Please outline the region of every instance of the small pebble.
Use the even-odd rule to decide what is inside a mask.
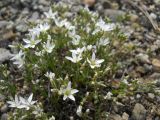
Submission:
[[[152,99],[156,98],[154,97],[156,96],[152,93],[148,93],[148,97]]]
[[[3,113],[7,112],[8,108],[8,107],[5,103],[1,108],[1,112]]]

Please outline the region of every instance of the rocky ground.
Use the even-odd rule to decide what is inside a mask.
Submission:
[[[142,83],[156,83],[157,87],[160,87],[160,28],[157,27],[160,26],[160,0],[134,0],[130,3],[129,0],[97,0],[96,3],[90,4],[90,10],[97,11],[103,16],[107,16],[111,18],[111,20],[115,22],[119,22],[122,26],[122,30],[129,36],[127,44],[130,48],[134,47],[133,52],[129,55],[127,61],[123,64],[127,64],[129,66],[124,70],[118,71],[121,77],[122,74],[129,75],[134,78],[139,78]],[[43,12],[48,10],[51,4],[60,0],[1,0],[0,3],[0,64],[7,62],[11,56],[16,51],[9,48],[8,45],[11,44],[16,44],[17,42],[21,42],[23,38],[29,27],[28,22],[33,22],[44,17]],[[113,106],[113,110],[109,120],[126,120],[130,119],[137,120],[160,120],[160,107],[159,105],[160,101],[160,97],[149,91],[145,93],[139,93],[134,97],[128,98],[127,102],[128,106]],[[68,3],[73,5],[73,12],[84,6],[79,0],[61,0],[68,5]],[[5,97],[1,95],[0,98],[0,105],[1,109],[0,111],[2,120],[5,120],[7,116],[7,111],[8,109],[6,104],[1,106]]]

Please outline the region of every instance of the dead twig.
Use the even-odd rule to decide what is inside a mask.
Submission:
[[[160,32],[160,28],[158,26],[157,22],[152,19],[149,14],[145,7],[141,2],[140,5],[141,6],[139,6],[132,1],[128,0],[124,0],[124,2],[128,3],[134,7],[138,8],[148,19],[152,25],[155,30]]]

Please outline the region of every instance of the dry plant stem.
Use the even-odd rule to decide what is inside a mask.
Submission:
[[[140,3],[140,6],[137,5],[133,2],[128,0],[124,0],[124,2],[131,4],[132,6],[138,8],[148,19],[152,25],[155,30],[159,32],[160,32],[160,28],[158,27],[157,22],[152,19],[149,14],[148,11],[147,11],[142,3]]]

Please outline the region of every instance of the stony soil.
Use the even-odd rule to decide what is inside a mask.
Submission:
[[[95,4],[91,4],[90,10],[97,11],[103,16],[107,16],[111,18],[111,20],[115,22],[119,22],[122,26],[122,30],[129,36],[127,43],[128,47],[137,46],[128,57],[127,61],[125,63],[128,67],[121,71],[118,71],[117,79],[123,75],[128,75],[134,78],[139,78],[140,82],[147,83],[155,82],[158,88],[160,85],[160,28],[157,27],[160,26],[160,2],[157,0],[132,0],[132,2],[127,2],[130,0],[97,0]],[[43,12],[48,10],[50,5],[55,2],[62,1],[60,0],[1,0],[0,3],[0,64],[6,63],[8,61],[12,54],[17,51],[8,47],[9,44],[15,44],[22,41],[22,39],[27,31],[29,27],[28,22],[33,22],[44,17]],[[137,120],[160,120],[160,97],[149,91],[145,93],[137,93],[134,97],[130,97],[126,98],[123,102],[124,106],[119,105],[113,106],[111,111],[110,120],[130,120],[128,119]],[[0,95],[0,108],[1,119],[6,120],[8,108],[6,104],[1,105],[1,102],[5,101],[5,96]],[[61,0],[67,4],[73,4],[73,13],[84,5],[78,0]],[[131,16],[127,19],[121,17],[127,15]]]

